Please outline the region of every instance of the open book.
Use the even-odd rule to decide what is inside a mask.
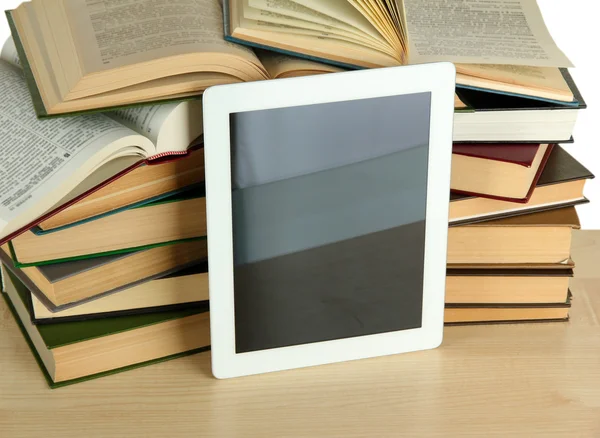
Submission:
[[[67,118],[38,119],[34,111],[22,70],[10,62],[17,59],[9,56],[10,50],[4,50],[0,65],[0,117],[2,152],[0,169],[0,242],[4,242],[25,229],[34,221],[43,219],[59,209],[76,202],[100,184],[117,177],[145,162],[156,161],[172,155],[184,155],[202,139],[202,108],[199,99],[157,106],[136,107],[105,114],[93,114]]]
[[[177,99],[200,94],[207,86],[307,74],[334,72],[340,69],[322,64],[264,54],[259,58],[251,49],[224,41],[222,6],[220,0],[140,0],[132,2],[77,0],[31,0],[6,13],[25,72],[38,115],[43,116],[111,108],[137,103]]]
[[[443,0],[225,0],[225,28],[227,40],[255,47],[267,48],[352,68],[369,68],[442,61],[455,62],[457,70],[457,85],[466,87],[569,103],[573,102],[574,98],[558,67],[571,67],[571,63],[555,44],[547,29],[535,0]]]

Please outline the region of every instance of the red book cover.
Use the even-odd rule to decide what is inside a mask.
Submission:
[[[526,167],[530,167],[537,152],[540,146],[539,144],[475,144],[471,145],[461,144],[455,144],[453,147],[453,154],[469,156],[479,158],[512,163]],[[554,145],[549,145],[542,160],[525,198],[510,198],[451,189],[451,193],[482,197],[518,203],[527,203],[531,197],[539,179],[551,154]]]
[[[453,154],[468,156],[472,157],[506,162],[521,165],[527,167],[531,166],[540,146],[539,144],[454,144],[452,150]]]

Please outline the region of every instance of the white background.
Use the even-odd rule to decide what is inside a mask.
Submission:
[[[556,42],[576,66],[571,72],[589,108],[580,113],[574,134],[575,144],[565,146],[567,150],[599,177],[588,183],[585,194],[593,203],[578,207],[582,227],[586,229],[600,229],[600,77],[598,47],[598,11],[600,7],[594,0],[572,0],[568,1],[550,0],[538,0],[539,4],[548,27]],[[5,18],[0,18],[0,42],[4,42],[10,33]],[[2,9],[11,9],[19,5],[21,0],[2,0]]]

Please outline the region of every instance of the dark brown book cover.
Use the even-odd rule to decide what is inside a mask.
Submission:
[[[588,106],[567,69],[562,67],[560,70],[572,93],[578,104],[571,106],[553,102],[533,99],[506,94],[486,92],[465,88],[457,87],[457,94],[463,102],[476,111],[506,111],[539,110],[547,111],[558,110],[575,110],[584,109]],[[565,139],[538,139],[538,143],[553,143],[557,140],[561,142]]]
[[[563,270],[574,270],[575,264],[571,258],[563,263],[523,263],[517,264],[513,263],[509,264],[508,263],[498,264],[451,264],[447,265],[447,268],[453,270],[476,270],[480,269],[499,270],[554,270],[558,271]]]
[[[478,277],[496,277],[500,276],[511,277],[573,277],[573,269],[569,268],[561,270],[553,269],[516,269],[512,268],[500,269],[458,269],[448,268],[446,272],[446,276],[460,276],[469,277],[473,276]]]
[[[504,324],[508,325],[515,324],[538,324],[547,323],[568,322],[570,318],[566,318],[556,319],[545,319],[523,320],[501,321],[488,321],[466,322],[454,322],[450,323],[446,322],[443,324],[448,327],[456,326],[477,325],[493,325]]]

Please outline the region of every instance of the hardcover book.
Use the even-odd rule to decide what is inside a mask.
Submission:
[[[479,324],[504,323],[517,323],[551,321],[567,321],[569,317],[569,310],[571,306],[571,293],[564,303],[531,304],[491,305],[446,305],[444,313],[444,320],[446,325]]]
[[[588,202],[583,193],[585,184],[588,179],[594,178],[593,174],[570,155],[559,145],[555,145],[528,201],[520,204],[505,201],[455,193],[450,194],[450,222],[452,226],[521,215],[540,211],[544,211],[576,205]]]
[[[151,314],[116,317],[90,321],[70,322],[36,326],[31,323],[31,316],[28,311],[30,294],[26,287],[9,273],[4,282],[3,296],[7,303],[50,387],[54,388],[76,383],[207,350],[210,344],[209,325],[209,314],[206,308],[196,308]]]
[[[8,245],[0,246],[0,261],[18,277],[44,306],[53,312],[63,311],[93,300],[130,288],[204,262],[207,257],[206,240],[167,245],[149,249],[126,253],[45,265],[19,268],[13,263]]]
[[[50,312],[32,293],[32,323],[36,325],[76,321],[84,321],[114,317],[146,314],[195,308],[208,308],[208,278],[207,263],[191,267],[163,277],[144,282],[113,294],[106,295],[88,302],[56,312]]]
[[[43,231],[56,231],[69,227],[74,226],[131,208],[148,204],[192,190],[202,190],[204,181],[204,152],[202,148],[195,148],[188,154],[175,157],[155,160],[144,160],[131,167],[129,172],[122,173],[106,180],[95,187],[79,196],[77,201],[73,203],[68,200],[60,207],[41,222],[37,221],[31,224]]]
[[[531,196],[537,182],[552,151],[553,145],[517,144],[478,144],[466,145],[454,144],[452,152],[452,168],[451,191],[455,193],[473,194],[479,196],[508,201],[526,203]]]
[[[580,227],[579,220],[574,207],[560,209],[460,226],[449,227],[447,262],[449,267],[472,265],[535,264],[567,264],[570,258],[572,230]]]
[[[561,69],[561,73],[576,99],[577,105],[565,106],[554,102],[538,101],[510,95],[489,93],[463,88],[457,89],[458,96],[468,106],[468,111],[456,111],[454,121],[454,132],[453,137],[455,142],[512,142],[519,143],[528,142],[541,144],[562,143],[572,142],[572,135],[579,111],[587,107],[584,99],[567,69]]]
[[[87,222],[75,227],[70,227],[59,231],[45,232],[33,229],[16,237],[9,242],[12,258],[17,266],[23,267],[96,257],[162,246],[193,239],[206,239],[206,229],[205,198],[199,192],[190,192],[182,196],[166,199]]]
[[[528,304],[565,303],[568,295],[569,281],[573,276],[573,269],[448,269],[447,272],[445,301],[447,305],[478,305]]]
[[[442,61],[448,61],[457,64],[457,86],[503,94],[518,95],[568,104],[577,104],[571,90],[556,67],[570,67],[571,63],[554,43],[546,28],[536,2],[520,0],[509,5],[500,1],[492,2],[497,14],[490,15],[488,9],[476,4],[465,4],[458,0],[454,0],[442,7],[439,2],[414,0],[382,1],[369,0],[359,2],[352,0],[329,2],[321,2],[314,0],[273,1],[255,0],[225,0],[225,35],[228,40],[254,47],[259,47],[351,68],[368,68]],[[529,38],[515,37],[514,29],[502,21],[503,13],[522,16],[521,29]],[[453,29],[451,35],[443,30],[449,26]],[[469,20],[462,20],[462,14],[469,14]]]

